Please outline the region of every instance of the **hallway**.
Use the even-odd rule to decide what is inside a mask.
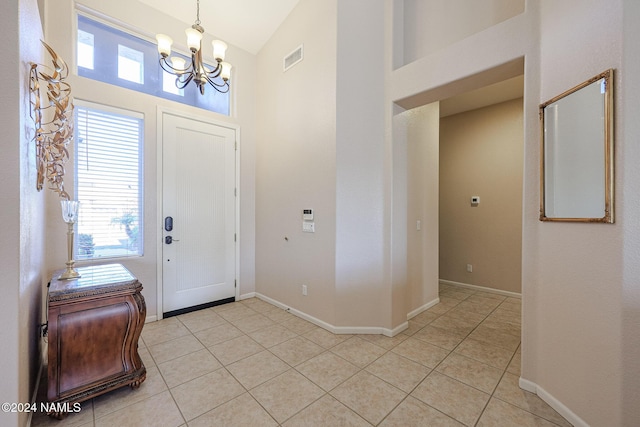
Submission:
[[[81,411],[60,422],[34,413],[33,426],[241,426],[463,426],[567,426],[571,425],[538,397],[519,388],[520,362],[520,300],[449,285],[440,285],[440,303],[412,319],[408,330],[393,338],[377,335],[335,335],[264,301],[254,298],[145,324],[140,343],[140,353],[147,369],[147,379],[138,390],[123,388],[83,403]]]

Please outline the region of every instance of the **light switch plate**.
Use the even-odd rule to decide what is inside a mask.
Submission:
[[[302,225],[302,230],[303,232],[314,233],[315,231],[315,224],[314,222],[310,222],[304,221]]]

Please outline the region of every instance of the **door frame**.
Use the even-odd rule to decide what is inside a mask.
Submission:
[[[157,297],[156,320],[163,320],[163,264],[162,260],[163,240],[162,233],[158,231],[162,228],[163,220],[163,126],[164,113],[179,117],[203,122],[209,124],[234,130],[235,134],[235,220],[236,243],[235,248],[235,299],[239,301],[240,289],[239,277],[240,273],[240,199],[241,193],[239,185],[240,181],[240,158],[239,154],[240,140],[240,126],[236,123],[219,120],[219,115],[212,113],[208,118],[205,112],[195,115],[187,112],[161,106],[156,108],[156,130],[157,150],[156,181],[157,185],[156,198],[156,269],[156,293]]]

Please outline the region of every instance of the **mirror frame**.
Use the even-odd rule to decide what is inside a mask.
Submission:
[[[613,97],[613,69],[609,69],[549,100],[539,106],[541,137],[540,182],[540,221],[583,222],[614,223],[614,167],[613,148],[614,144],[613,135],[613,108],[614,104]],[[604,116],[602,123],[604,138],[603,142],[604,160],[604,201],[604,217],[563,217],[547,216],[545,194],[546,183],[552,180],[552,176],[547,176],[545,153],[546,142],[545,137],[545,108],[559,101],[600,80],[604,80],[604,93],[602,97]],[[554,144],[563,144],[561,139]],[[568,143],[565,138],[564,144]]]

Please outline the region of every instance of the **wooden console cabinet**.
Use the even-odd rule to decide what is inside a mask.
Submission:
[[[138,342],[146,316],[145,300],[141,294],[142,285],[121,263],[77,268],[81,278],[71,280],[58,280],[63,270],[55,272],[49,286],[48,307],[48,400],[55,403],[70,403],[81,402],[126,385],[136,388],[146,379],[146,370],[138,353]],[[66,413],[50,413],[52,417],[63,418]]]

